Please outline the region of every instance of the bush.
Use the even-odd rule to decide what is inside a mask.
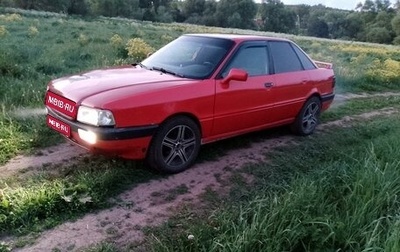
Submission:
[[[366,77],[374,81],[371,82],[379,83],[381,85],[391,85],[400,83],[400,62],[396,60],[390,58],[383,61],[378,60],[380,59],[375,59],[372,63],[369,70],[366,73]]]
[[[154,52],[154,48],[153,48],[149,45],[142,39],[138,38],[134,38],[129,40],[126,45],[126,50],[128,51],[128,55],[137,61],[140,61],[147,57],[150,54]]]
[[[14,13],[13,14],[1,15],[0,16],[0,20],[5,20],[3,21],[11,22],[22,21],[22,16],[18,14]]]
[[[84,34],[81,33],[78,38],[78,41],[81,46],[86,46],[90,41],[88,37]]]
[[[117,34],[113,35],[110,39],[110,42],[113,47],[118,48],[121,46],[122,46],[123,42],[123,39]]]
[[[28,35],[29,37],[33,37],[37,36],[39,32],[37,28],[38,27],[32,26],[31,25],[28,29]]]
[[[0,37],[3,37],[7,35],[8,33],[8,32],[5,26],[1,25],[3,26],[0,26]]]

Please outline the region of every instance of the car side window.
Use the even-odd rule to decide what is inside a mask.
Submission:
[[[271,54],[273,59],[274,65],[275,73],[282,73],[289,72],[300,71],[304,70],[299,58],[292,47],[289,43],[290,42],[278,41],[271,41],[270,44]]]
[[[309,70],[316,69],[316,67],[312,61],[311,61],[309,57],[307,57],[305,53],[298,47],[294,45],[293,46],[293,47],[299,58],[304,68],[304,69]]]
[[[267,46],[249,46],[240,48],[229,62],[223,71],[222,77],[228,76],[227,75],[232,68],[236,68],[241,69],[247,72],[249,76],[256,76],[269,74],[268,56],[267,51]]]

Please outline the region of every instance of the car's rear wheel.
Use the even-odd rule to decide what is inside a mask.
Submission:
[[[303,106],[296,118],[296,119],[292,126],[292,129],[294,133],[305,136],[313,133],[315,129],[319,122],[319,119],[321,111],[321,102],[319,98],[315,96],[314,96],[307,100],[307,101]]]
[[[147,156],[147,163],[154,169],[168,173],[177,173],[185,170],[193,164],[198,154],[200,147],[200,130],[197,124],[189,118],[184,116],[180,116],[169,119],[161,125],[159,129],[153,137]]]

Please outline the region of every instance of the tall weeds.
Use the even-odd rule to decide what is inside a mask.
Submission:
[[[249,191],[244,199],[231,198],[225,206],[216,209],[214,214],[207,219],[191,220],[177,220],[184,224],[181,233],[167,232],[163,229],[154,231],[156,237],[153,241],[154,251],[400,251],[400,243],[398,238],[400,218],[398,211],[400,207],[400,151],[397,147],[400,143],[398,136],[400,130],[398,117],[384,120],[380,119],[352,129],[336,129],[326,134],[308,139],[297,146],[283,147],[277,152],[269,155],[271,160],[268,164],[252,166],[245,170],[256,177],[256,183],[249,188],[242,185],[236,190]],[[195,238],[191,240],[187,239],[187,234],[192,234]]]

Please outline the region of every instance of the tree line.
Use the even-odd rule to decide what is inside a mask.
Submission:
[[[355,9],[351,11],[329,8],[322,5],[313,6],[305,5],[285,5],[279,0],[266,0],[260,5],[251,0],[123,0],[0,0],[0,6],[65,13],[71,15],[121,17],[160,22],[183,22],[211,26],[228,27],[304,35],[327,38],[353,40],[389,44],[400,44],[400,0],[392,6],[389,0],[367,0],[357,5]]]

